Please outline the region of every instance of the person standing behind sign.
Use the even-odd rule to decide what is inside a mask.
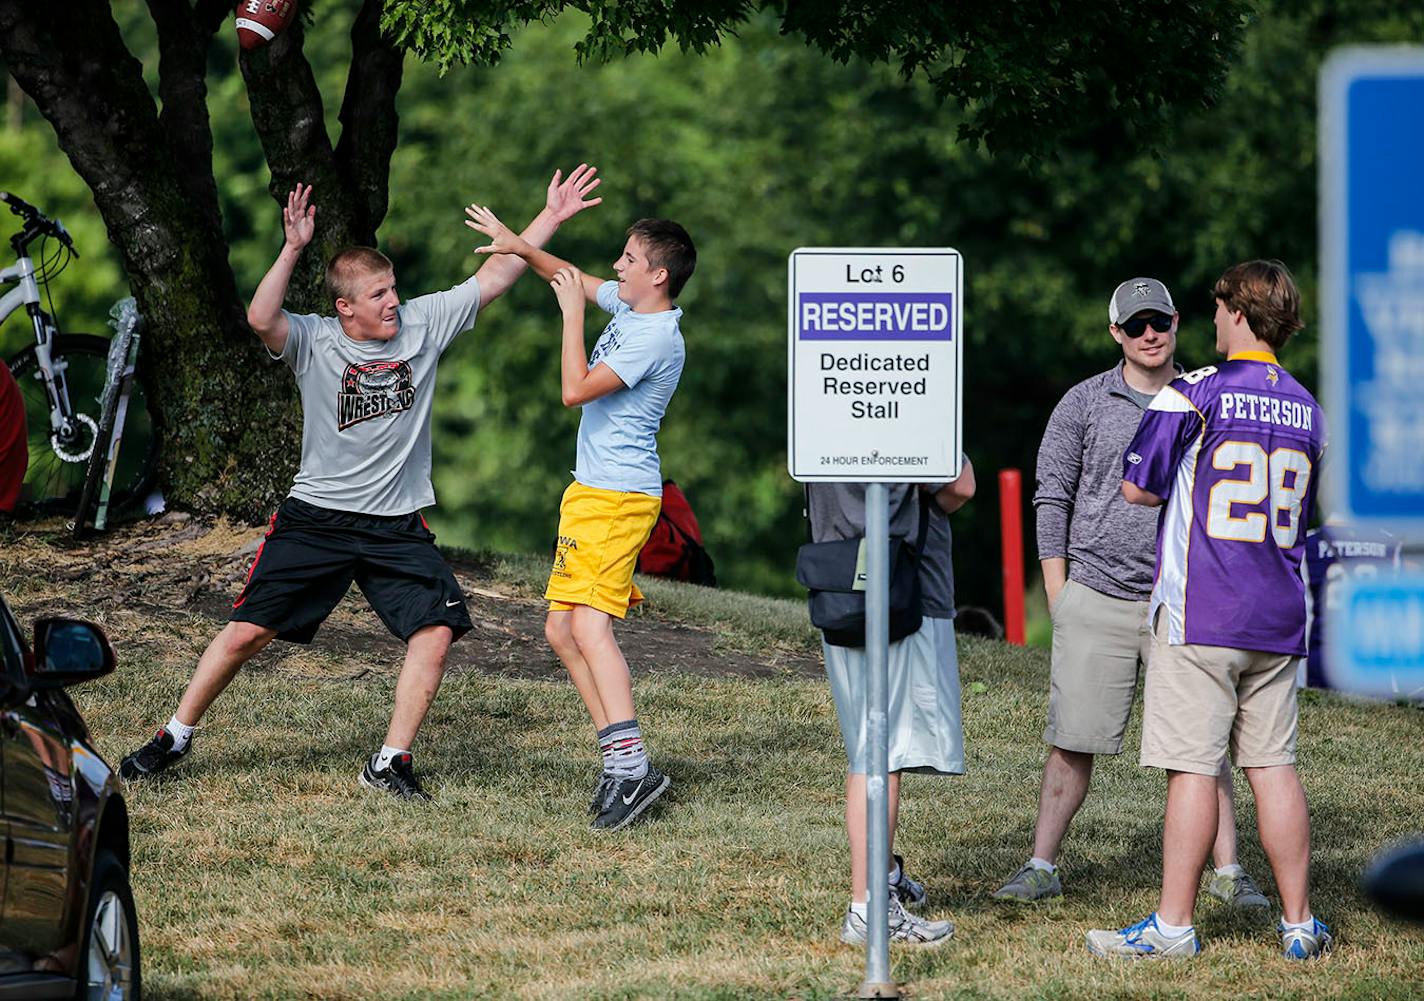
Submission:
[[[1111,369],[1073,386],[1052,412],[1039,450],[1035,498],[1038,548],[1053,628],[1048,722],[1042,738],[1050,747],[1042,778],[1032,855],[992,896],[1000,900],[1029,901],[1060,898],[1063,886],[1056,862],[1061,843],[1089,788],[1095,755],[1120,753],[1135,695],[1139,671],[1147,662],[1151,640],[1147,614],[1154,575],[1155,512],[1126,503],[1121,493],[1121,457],[1152,398],[1179,373],[1173,361],[1178,315],[1167,287],[1156,279],[1142,277],[1120,283],[1109,300],[1109,330],[1124,358]],[[1231,773],[1224,765],[1218,784],[1221,822],[1214,849],[1217,867],[1209,892],[1239,907],[1267,907],[1267,900],[1237,862]]]
[[[949,940],[955,928],[950,921],[928,921],[905,910],[926,903],[927,889],[905,872],[902,858],[893,852],[902,771],[962,775],[964,762],[958,670],[953,621],[953,586],[948,515],[962,506],[975,494],[973,466],[966,457],[959,478],[931,492],[911,484],[888,484],[889,534],[913,540],[918,530],[921,503],[931,504],[919,572],[923,621],[918,632],[888,645],[888,785],[889,845],[891,852],[889,919],[890,941],[933,946]],[[849,762],[846,780],[846,825],[851,855],[852,896],[839,934],[843,943],[865,944],[868,894],[866,788],[868,749],[866,737],[867,659],[865,648],[834,646],[823,640],[823,657]],[[808,485],[808,511],[814,543],[860,538],[865,535],[865,484],[813,483]]]
[[[1294,764],[1298,719],[1295,679],[1299,660],[1306,652],[1306,594],[1302,571],[1306,530],[1326,438],[1324,414],[1312,395],[1281,367],[1275,353],[1300,326],[1300,294],[1287,268],[1278,261],[1251,261],[1229,268],[1214,285],[1216,348],[1227,360],[1180,376],[1155,397],[1124,457],[1122,492],[1131,504],[1165,507],[1158,536],[1158,570],[1151,601],[1153,652],[1145,683],[1141,764],[1168,772],[1161,895],[1157,911],[1126,929],[1088,931],[1086,947],[1097,956],[1192,956],[1200,951],[1193,915],[1202,865],[1217,828],[1216,772],[1226,751],[1245,772],[1256,799],[1259,832],[1282,899],[1282,950],[1288,959],[1310,959],[1330,949],[1332,935],[1312,913],[1308,895],[1310,826],[1307,802]]]

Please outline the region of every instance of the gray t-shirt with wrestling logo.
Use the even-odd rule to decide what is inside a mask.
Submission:
[[[401,329],[390,341],[358,341],[348,337],[335,317],[286,313],[290,333],[280,358],[296,375],[303,407],[302,461],[289,495],[325,509],[389,516],[407,514],[432,505],[430,422],[437,366],[442,353],[458,334],[472,328],[480,303],[480,289],[474,277],[453,289],[412,299],[397,308]]]

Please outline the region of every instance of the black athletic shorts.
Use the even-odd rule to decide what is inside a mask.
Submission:
[[[256,555],[243,589],[234,603],[231,619],[277,630],[280,639],[308,644],[354,580],[386,627],[403,642],[425,625],[448,625],[457,639],[473,627],[461,591],[420,512],[390,517],[324,509],[291,496],[282,502]]]

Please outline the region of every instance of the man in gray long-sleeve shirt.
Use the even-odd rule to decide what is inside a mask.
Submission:
[[[1054,630],[1048,722],[1043,737],[1050,747],[1042,781],[1032,857],[993,896],[1021,902],[1062,896],[1056,861],[1061,840],[1087,793],[1095,754],[1119,754],[1135,695],[1139,668],[1145,666],[1152,639],[1147,614],[1155,573],[1156,510],[1127,504],[1121,493],[1123,455],[1151,398],[1179,373],[1173,361],[1178,316],[1167,288],[1152,278],[1135,278],[1119,285],[1109,303],[1109,331],[1125,355],[1120,365],[1071,387],[1051,414],[1038,455],[1035,503],[1039,555]],[[1218,870],[1211,893],[1240,906],[1266,906],[1266,900],[1237,863],[1230,771],[1224,767],[1218,788],[1221,821],[1214,850]]]

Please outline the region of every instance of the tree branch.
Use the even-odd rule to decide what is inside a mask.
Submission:
[[[234,4],[228,0],[197,0],[193,10],[193,17],[199,31],[203,33],[205,37],[212,37],[223,23],[227,19],[233,15]]]
[[[373,237],[387,212],[390,159],[397,145],[398,117],[396,110],[396,96],[402,81],[403,52],[383,35],[380,25],[384,5],[382,0],[365,0],[352,28],[352,60],[339,119],[343,128],[335,152],[337,166],[359,199],[360,223]]]
[[[206,60],[212,33],[201,29],[187,0],[148,0],[148,7],[158,31],[159,49],[159,95],[162,102],[159,125],[173,155],[178,183],[185,189],[194,206],[216,230],[221,228],[221,214],[212,164],[213,142],[206,101]]]
[[[269,189],[279,205],[284,204],[288,192],[298,181],[312,185],[317,209],[314,244],[303,254],[288,291],[288,303],[301,308],[315,308],[323,303],[319,290],[326,260],[345,245],[374,243],[374,233],[358,225],[357,199],[339,168],[325,127],[323,103],[315,78],[302,49],[305,32],[299,18],[269,44],[241,53],[239,62],[247,85],[251,114],[272,176]]]
[[[151,94],[143,80],[141,64],[127,51],[107,3],[102,0],[69,0],[63,3],[32,4],[23,0],[0,0],[0,48],[11,72],[53,127],[73,166],[90,187],[113,240],[120,249],[131,274],[162,265],[150,255],[174,255],[179,251],[161,238],[167,207],[182,215],[186,206],[166,206],[161,183],[150,165],[164,160],[165,141]]]

